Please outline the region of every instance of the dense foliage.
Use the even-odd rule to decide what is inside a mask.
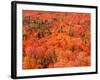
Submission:
[[[90,66],[91,64],[90,59],[91,53],[91,45],[90,40],[91,36],[90,27],[90,14],[88,13],[83,13],[65,12],[49,12],[37,11],[33,11],[23,10],[23,69],[27,69],[44,68],[50,68],[73,67]]]

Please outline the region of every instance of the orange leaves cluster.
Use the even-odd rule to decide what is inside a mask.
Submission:
[[[90,60],[91,52],[91,45],[90,41],[91,37],[90,32],[90,14],[86,13],[81,13],[63,12],[46,12],[32,11],[24,10],[23,13],[23,69],[27,69],[44,68],[54,68],[69,67],[73,67],[90,66],[91,64]]]

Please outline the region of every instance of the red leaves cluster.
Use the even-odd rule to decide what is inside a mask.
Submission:
[[[91,38],[90,31],[90,14],[86,13],[81,13],[63,12],[46,12],[32,11],[24,10],[23,13],[23,69],[27,69],[44,68],[49,68],[68,67],[73,67],[90,66],[91,64],[90,59],[91,53],[90,55],[91,50],[91,46],[90,39]],[[30,18],[27,18],[28,17]]]

